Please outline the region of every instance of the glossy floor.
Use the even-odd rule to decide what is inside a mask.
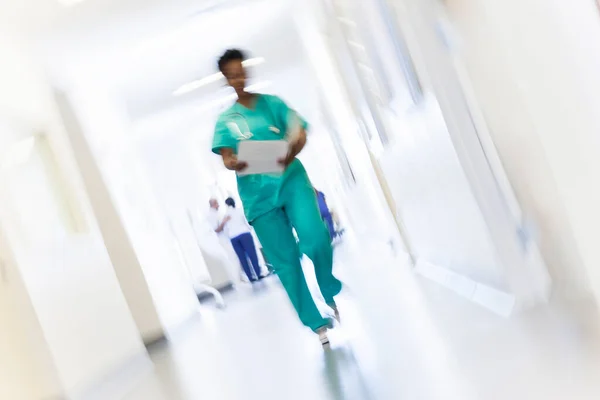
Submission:
[[[373,245],[358,252],[341,248],[337,254],[337,272],[347,285],[340,301],[342,325],[331,332],[332,349],[323,351],[317,338],[299,324],[276,278],[254,288],[244,287],[229,296],[227,310],[218,310],[208,306],[199,318],[174,336],[170,344],[152,351],[155,369],[126,400],[303,400],[307,399],[340,400],[382,399],[433,400],[471,400],[600,399],[600,331],[596,309],[587,303],[574,307],[552,306],[510,319],[498,317],[434,284],[413,276],[406,264],[395,258],[385,246]]]

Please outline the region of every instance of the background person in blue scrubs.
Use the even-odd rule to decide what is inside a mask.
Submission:
[[[241,210],[237,209],[233,198],[229,197],[224,201],[228,208],[225,215],[224,224],[224,230],[227,234],[237,255],[243,269],[250,282],[256,282],[261,279],[261,270],[256,249],[250,227],[247,222]]]
[[[315,188],[315,192],[318,200],[319,209],[321,216],[326,224],[329,231],[330,237],[332,241],[335,237],[335,231],[333,218],[326,201],[326,198],[323,192],[320,191]]]

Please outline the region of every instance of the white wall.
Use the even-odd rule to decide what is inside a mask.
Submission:
[[[7,239],[11,246],[16,266],[22,279],[45,341],[46,351],[51,355],[59,381],[64,390],[71,394],[79,393],[91,384],[133,357],[146,357],[146,353],[121,291],[100,236],[70,151],[47,84],[37,62],[29,51],[29,43],[13,32],[10,43],[0,43],[2,58],[11,62],[0,65],[0,83],[3,88],[0,98],[0,116],[13,123],[12,128],[0,131],[1,151],[10,151],[10,144],[36,133],[42,133],[46,136],[33,147],[29,157],[3,171],[4,178],[0,189],[3,199],[1,216]],[[38,339],[32,338],[32,349],[39,348]],[[10,359],[2,358],[1,363],[11,363]],[[25,293],[19,293],[20,301]],[[32,318],[25,313],[24,318]]]
[[[155,341],[165,334],[151,294],[141,266],[114,201],[106,184],[89,145],[85,137],[78,119],[67,96],[56,89],[55,94],[58,107],[63,117],[69,139],[93,209],[107,250],[123,293],[140,334],[145,343]]]
[[[150,173],[144,160],[140,146],[134,140],[134,131],[126,111],[109,82],[97,82],[98,71],[91,65],[82,64],[73,69],[70,76],[71,81],[65,86],[81,124],[83,133],[91,148],[92,153],[113,200],[142,269],[161,323],[166,332],[193,316],[198,310],[199,306],[188,269],[181,259],[175,238],[170,230],[168,218],[161,205],[152,186]]]
[[[459,36],[459,51],[510,180],[523,207],[537,225],[541,249],[552,274],[558,292],[569,297],[585,295],[593,285],[598,292],[597,264],[599,255],[595,239],[599,220],[598,207],[598,129],[600,122],[597,111],[600,82],[597,72],[600,61],[598,54],[600,25],[596,6],[593,1],[549,2],[532,0],[503,2],[457,0],[448,2],[449,11]]]
[[[386,205],[385,198],[373,169],[369,153],[361,137],[361,132],[344,79],[334,57],[336,43],[331,40],[331,29],[329,25],[331,21],[324,11],[322,3],[317,0],[297,3],[297,8],[294,12],[296,26],[302,40],[306,58],[310,63],[312,78],[316,83],[320,96],[312,101],[321,111],[314,114],[323,122],[322,130],[315,134],[329,134],[333,146],[323,152],[340,168],[337,172],[341,183],[339,187],[343,193],[343,201],[339,203],[345,210],[345,223],[351,225],[357,236],[377,242],[395,240],[395,229],[392,215]],[[351,165],[352,171],[341,165],[347,161]],[[312,152],[309,138],[308,153]]]
[[[206,163],[206,159],[213,157],[208,146],[201,148],[195,148],[209,140],[199,140],[200,137],[212,135],[212,125],[204,122],[209,117],[202,114],[196,115],[192,112],[192,118],[187,120],[185,109],[180,112],[158,114],[135,124],[135,134],[140,139],[135,142],[140,148],[143,161],[149,172],[150,183],[157,198],[181,247],[183,260],[191,275],[194,284],[209,282],[217,288],[225,287],[231,283],[227,271],[212,265],[207,267],[208,261],[204,259],[201,248],[205,225],[204,215],[208,209],[209,187],[214,177],[207,182],[206,178],[211,175],[210,171],[199,172]],[[198,156],[203,159],[195,160]]]
[[[0,231],[1,276],[0,285],[0,324],[2,328],[0,332],[0,353],[3,357],[0,361],[0,398],[29,400],[47,398],[59,395],[62,391],[62,386],[50,352],[45,342],[43,333],[32,304],[10,251],[10,245]]]
[[[324,30],[333,51],[343,48],[348,40],[359,41],[347,47],[357,50],[350,51],[363,78],[362,90],[351,91],[350,97],[368,96],[371,100],[370,113],[381,115],[382,128],[391,136],[399,136],[397,143],[378,154],[387,170],[386,175],[389,185],[395,188],[395,201],[419,261],[432,262],[460,273],[468,277],[514,294],[519,307],[546,301],[549,287],[548,275],[534,243],[523,239],[520,210],[511,201],[509,188],[499,184],[498,171],[493,169],[487,149],[484,150],[456,71],[454,67],[452,54],[440,32],[440,2],[433,0],[400,0],[388,2],[394,6],[389,10],[397,20],[424,87],[436,99],[406,110],[395,110],[396,116],[388,115],[387,104],[383,103],[373,82],[375,67],[371,68],[368,53],[360,50],[369,44],[361,39],[363,31],[380,26],[372,23],[362,26],[347,22],[340,24],[347,37],[336,38],[336,28],[331,26]],[[335,2],[337,12],[348,21],[360,21],[359,15],[348,14],[347,2]],[[377,152],[377,141],[370,140],[372,149]],[[387,85],[386,80],[382,79],[378,84]],[[336,20],[335,16],[329,16],[330,21]]]
[[[505,274],[499,261],[490,234],[449,135],[444,119],[434,98],[428,96],[425,102],[417,109],[403,115],[390,116],[390,125],[399,131],[395,141],[382,155],[382,164],[414,250],[419,260],[452,269],[460,274],[502,290],[510,291]]]
[[[440,265],[500,289],[509,289],[487,226],[455,148],[442,114],[433,94],[429,94],[427,101],[409,110],[395,109],[395,113],[387,112],[379,98],[373,98],[373,103],[379,105],[379,111],[392,143],[382,151],[371,145],[377,155],[396,205],[397,212],[402,221],[413,252],[419,262],[426,262]],[[347,36],[338,38],[330,47],[341,55],[347,39],[358,41],[366,38],[356,33],[371,29],[381,29],[383,25],[372,22],[368,25],[361,25],[360,8],[347,9],[344,2],[339,2],[338,15],[359,24],[355,29],[351,23],[337,26],[339,32],[345,31]],[[336,32],[335,15],[330,15],[331,32]],[[364,96],[363,91],[359,88],[351,92],[350,96]],[[377,83],[364,88],[366,92],[376,91]],[[372,62],[368,57],[361,60],[362,64]],[[352,89],[351,77],[345,76],[347,82]],[[336,33],[330,33],[330,40],[336,40]],[[366,42],[360,42],[356,47],[370,45]],[[408,88],[404,85],[404,95],[408,95]],[[375,7],[372,3],[363,7]],[[377,82],[383,86],[388,82]],[[356,59],[360,59],[360,54],[356,54]]]

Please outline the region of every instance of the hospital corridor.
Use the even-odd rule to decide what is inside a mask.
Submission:
[[[0,400],[594,400],[600,398],[600,206],[600,5],[597,1],[479,0],[5,0],[0,2]]]

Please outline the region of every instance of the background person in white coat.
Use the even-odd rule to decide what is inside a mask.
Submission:
[[[211,198],[209,201],[210,208],[206,217],[210,229],[220,245],[219,247],[222,249],[222,253],[227,261],[227,267],[228,273],[231,277],[234,285],[240,283],[242,274],[238,265],[238,258],[222,225],[223,217],[220,212],[220,205],[216,198]]]

